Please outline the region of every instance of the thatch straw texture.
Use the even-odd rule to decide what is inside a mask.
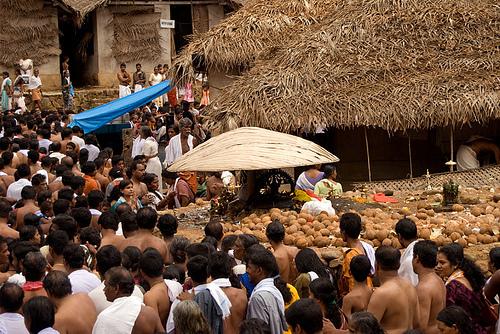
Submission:
[[[51,56],[56,56],[60,54],[58,39],[57,18],[44,8],[43,0],[2,0],[0,3],[0,11],[3,16],[0,31],[0,64],[10,68],[21,59],[31,58],[37,66],[47,62]]]
[[[302,138],[286,134],[253,127],[244,127],[214,137],[184,155],[170,167],[168,171],[214,171],[237,170],[253,170],[285,168],[335,162],[340,161],[337,157],[318,145]]]
[[[113,55],[118,62],[135,63],[138,61],[155,61],[159,60],[162,52],[162,45],[159,30],[159,25],[160,13],[150,13],[147,11],[136,11],[123,13],[114,13],[114,17],[112,21],[114,32],[114,40],[112,46]]]
[[[497,0],[343,0],[331,6],[328,18],[317,24],[297,30],[283,38],[283,43],[262,53],[254,67],[229,86],[207,111],[215,125],[225,130],[238,126],[257,126],[287,132],[294,132],[301,128],[310,129],[320,124],[338,127],[377,126],[391,131],[453,125],[458,126],[471,122],[484,122],[500,116],[500,7]]]
[[[193,64],[204,60],[208,67],[229,72],[233,70],[243,70],[251,64],[259,53],[267,47],[276,44],[283,36],[284,31],[298,25],[304,26],[318,22],[323,16],[327,9],[335,0],[247,0],[243,7],[205,33],[198,34],[192,37],[191,41],[173,61],[172,74],[178,82],[194,79],[195,75]]]
[[[74,10],[80,17],[81,18],[83,18],[98,7],[106,3],[109,0],[62,0],[63,3],[67,6]]]

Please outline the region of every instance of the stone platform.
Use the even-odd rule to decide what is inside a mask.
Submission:
[[[112,101],[118,98],[118,88],[94,87],[89,87],[87,88],[76,89],[73,103],[74,107],[73,109],[75,113],[95,107]],[[43,92],[42,107],[45,110],[63,110],[63,99],[61,91],[46,91],[48,92]],[[26,102],[29,109],[32,103],[30,94],[26,94]]]

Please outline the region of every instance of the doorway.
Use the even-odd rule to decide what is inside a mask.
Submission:
[[[175,50],[177,54],[184,46],[188,44],[186,37],[193,33],[192,18],[192,5],[171,5],[170,9],[171,11],[171,19],[175,21],[175,27],[174,38]]]
[[[74,87],[80,87],[96,85],[95,79],[89,70],[89,64],[94,54],[94,40],[95,12],[90,14],[80,23],[76,22],[74,15],[61,10],[58,12],[59,36],[59,41],[61,53],[60,58],[60,64],[67,58],[69,58],[69,62],[71,78]],[[62,64],[60,70],[62,74]]]

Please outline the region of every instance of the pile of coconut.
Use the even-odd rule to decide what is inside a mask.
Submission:
[[[500,203],[491,202],[466,207],[456,204],[451,207],[452,211],[438,213],[427,203],[423,201],[418,203],[415,212],[405,207],[393,210],[388,208],[382,209],[369,208],[359,213],[363,224],[363,231],[361,237],[375,247],[382,245],[391,245],[397,248],[401,247],[394,230],[396,223],[401,219],[405,217],[414,221],[417,225],[419,238],[434,240],[439,246],[456,241],[465,247],[478,244],[489,244],[500,240],[500,226],[499,222],[500,212]],[[224,223],[226,232],[237,234],[247,233],[255,235],[261,242],[267,242],[265,231],[267,225],[275,219],[280,221],[286,228],[285,244],[294,245],[299,248],[314,247],[322,248],[332,246],[341,247],[345,246],[340,234],[339,225],[339,215],[330,216],[325,213],[314,216],[305,212],[283,211],[276,207],[263,214],[259,215],[254,213],[240,220],[240,224]]]

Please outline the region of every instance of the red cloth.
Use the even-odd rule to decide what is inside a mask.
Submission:
[[[23,291],[32,291],[39,290],[43,288],[43,282],[39,281],[32,282],[28,281],[22,286]]]
[[[313,190],[308,189],[304,191],[306,192],[306,193],[309,197],[317,199],[321,201],[322,199],[322,198],[316,195]]]
[[[398,201],[397,200],[382,193],[378,193],[374,195],[373,194],[373,199],[375,202],[388,203],[398,203]]]

